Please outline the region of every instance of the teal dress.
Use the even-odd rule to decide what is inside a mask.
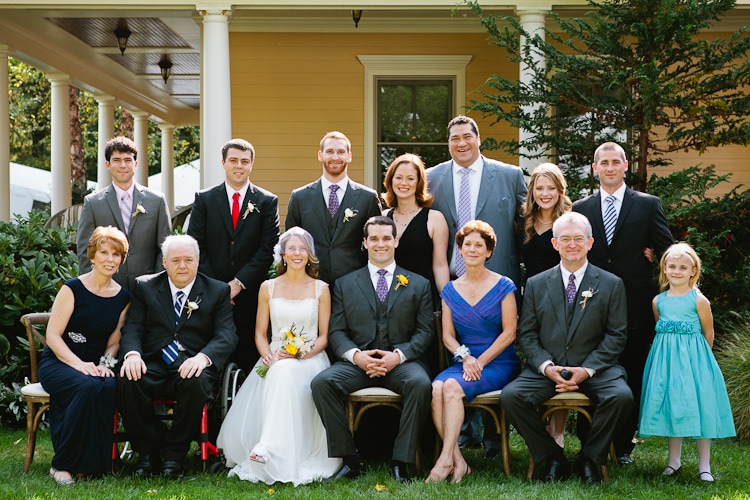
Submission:
[[[724,379],[710,347],[703,335],[696,307],[697,291],[693,290],[683,296],[668,296],[666,291],[657,296],[656,303],[660,318],[656,324],[656,335],[646,362],[642,388],[640,421],[638,431],[640,436],[688,437],[697,438],[721,438],[735,436],[736,432]]]

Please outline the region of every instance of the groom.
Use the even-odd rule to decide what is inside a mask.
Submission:
[[[414,464],[422,427],[429,414],[431,399],[431,382],[423,356],[434,337],[430,286],[427,280],[396,265],[394,255],[398,243],[395,223],[389,217],[376,216],[369,218],[364,227],[364,246],[368,253],[368,265],[344,276],[335,281],[329,330],[329,345],[339,361],[315,377],[311,384],[314,401],[327,432],[329,457],[343,457],[343,466],[332,479],[357,478],[362,472],[353,437],[349,430],[344,401],[348,394],[366,387],[384,387],[402,395],[404,400],[398,435],[395,439],[390,472],[396,481],[405,482],[410,480],[406,464]]]

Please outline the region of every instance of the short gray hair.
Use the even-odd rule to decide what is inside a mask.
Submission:
[[[170,250],[173,246],[185,245],[193,248],[195,253],[196,258],[200,259],[200,252],[198,242],[191,236],[187,235],[174,234],[166,237],[161,246],[161,250],[163,258],[167,258]]]
[[[563,224],[574,223],[584,228],[588,238],[592,237],[592,227],[587,217],[580,213],[576,212],[566,212],[555,220],[553,227],[553,237],[557,239],[559,226]]]

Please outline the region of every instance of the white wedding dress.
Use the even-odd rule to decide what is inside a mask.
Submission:
[[[217,444],[223,451],[230,469],[229,476],[235,475],[244,480],[269,484],[276,482],[292,483],[296,486],[333,476],[343,464],[340,458],[328,458],[326,432],[313,401],[310,383],[317,374],[331,365],[324,351],[307,360],[287,359],[274,362],[263,379],[253,369],[241,387],[220,429]],[[316,284],[316,298],[297,300],[273,297],[273,279],[269,283],[269,303],[272,331],[271,350],[276,351],[282,344],[279,331],[295,325],[295,331],[303,334],[306,339],[316,339],[318,334],[318,299],[325,284],[318,280]],[[262,453],[268,461],[264,464],[248,459],[252,451]]]

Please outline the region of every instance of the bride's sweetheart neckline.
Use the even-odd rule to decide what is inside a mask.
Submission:
[[[291,299],[283,297],[273,297],[269,300],[281,300],[297,302],[311,300],[317,301],[319,299],[315,298],[293,299]]]

